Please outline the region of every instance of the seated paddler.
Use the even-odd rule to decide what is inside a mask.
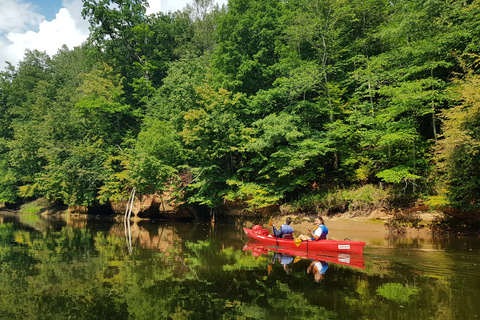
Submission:
[[[325,226],[323,218],[321,216],[317,216],[315,219],[315,223],[316,227],[313,231],[309,228],[308,229],[309,235],[301,235],[297,238],[303,241],[314,240],[312,241],[320,240],[324,240],[327,238],[328,232],[328,228]]]
[[[293,234],[294,230],[293,229],[290,225],[291,224],[293,220],[289,217],[287,217],[284,224],[283,223],[279,229],[277,229],[274,225],[273,228],[273,233],[275,237],[277,237],[285,239],[293,239]]]

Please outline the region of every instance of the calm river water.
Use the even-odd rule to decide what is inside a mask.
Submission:
[[[0,215],[0,319],[303,319],[463,319],[480,319],[480,240],[476,238],[439,237],[419,238],[406,238],[381,235],[375,239],[369,239],[362,256],[324,254],[324,258],[317,257],[322,274],[307,273],[312,262],[311,257],[292,256],[257,246],[247,241],[239,224],[220,224],[172,223],[149,221],[129,224],[98,220],[47,220],[35,215]]]

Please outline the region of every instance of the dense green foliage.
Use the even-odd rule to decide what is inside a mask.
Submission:
[[[310,198],[312,193],[324,194],[325,187],[346,188],[365,185],[389,186],[392,200],[430,199],[430,203],[472,209],[477,207],[480,188],[478,112],[478,66],[480,6],[479,2],[424,0],[391,1],[383,0],[355,1],[331,0],[230,0],[227,7],[219,8],[210,0],[195,0],[181,12],[145,15],[145,0],[84,0],[83,16],[91,22],[91,36],[84,45],[73,50],[63,49],[52,57],[38,51],[29,51],[17,66],[9,66],[0,75],[0,202],[16,202],[22,198],[43,197],[53,202],[84,205],[127,198],[132,186],[144,194],[170,190],[185,200],[214,207],[227,200],[245,203],[249,210]]]
[[[358,258],[365,262],[365,269],[330,262],[323,280],[317,283],[306,270],[312,261],[297,256],[288,266],[289,273],[274,254],[261,246],[250,250],[242,249],[245,243],[234,224],[211,227],[203,224],[151,223],[147,225],[132,225],[132,247],[129,251],[123,223],[113,224],[71,219],[68,226],[62,221],[30,220],[22,221],[23,215],[19,215],[22,223],[0,224],[0,319],[291,319],[378,319],[468,319],[479,312],[478,239],[434,237],[433,241],[419,237],[379,239],[384,246],[372,245],[365,257],[342,255],[339,261],[344,263]],[[434,246],[438,250],[421,250]]]

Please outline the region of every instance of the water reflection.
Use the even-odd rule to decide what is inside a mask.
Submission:
[[[130,254],[132,253],[132,244],[131,227],[131,223],[130,219],[124,219],[125,232],[125,236],[127,244],[127,247]]]
[[[40,224],[14,216],[3,219],[0,230],[0,313],[6,319],[273,319],[312,319],[312,314],[329,319],[473,319],[479,316],[480,256],[478,239],[419,239],[415,241],[400,239],[378,239],[380,244],[367,246],[364,255],[300,252],[288,252],[247,242],[240,225],[215,223],[215,229],[209,224],[132,221],[131,223],[88,219],[75,223],[73,217]],[[323,272],[324,276],[319,282],[315,281]],[[319,275],[315,277],[315,265]]]
[[[277,262],[282,265],[283,268],[286,274],[288,275],[292,272],[292,268],[290,264],[295,261],[295,257],[288,254],[278,253],[280,252],[275,252],[273,255],[272,259],[272,263],[276,263]]]
[[[324,279],[323,278],[329,266],[327,262],[322,260],[315,260],[315,258],[307,268],[307,273],[312,274],[314,275],[314,279],[317,283]]]
[[[243,250],[246,251],[251,251],[253,256],[268,255],[272,252],[279,254],[285,255],[288,257],[293,257],[297,259],[306,259],[314,261],[321,261],[334,263],[353,267],[363,269],[365,268],[363,255],[355,254],[350,254],[338,252],[318,251],[308,251],[294,248],[290,248],[262,245],[260,242],[250,241],[244,245]]]
[[[278,263],[282,266],[284,271],[286,275],[290,275],[293,271],[292,264],[297,263],[300,259],[304,259],[304,258],[283,253],[279,252],[274,252],[272,258],[272,264],[268,265],[268,275],[270,275],[272,268],[273,264]],[[320,282],[323,278],[329,266],[327,261],[314,259],[310,259],[312,260],[306,269],[306,274],[312,274],[315,282]]]

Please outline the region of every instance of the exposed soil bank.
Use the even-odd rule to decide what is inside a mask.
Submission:
[[[380,239],[384,239],[392,234],[386,224],[397,214],[389,213],[383,210],[376,210],[367,215],[357,215],[351,212],[332,216],[322,215],[329,230],[329,239],[342,240],[346,238],[353,240],[370,242]],[[430,237],[432,234],[428,225],[437,217],[442,213],[426,211],[423,207],[415,207],[414,209],[402,212],[402,216],[406,216],[415,215],[425,227],[420,229],[410,228],[402,228],[402,236],[415,238],[418,237]],[[308,234],[308,228],[314,227],[314,215],[297,214],[284,212],[280,209],[281,214],[274,217],[273,224],[278,227],[282,224],[287,216],[293,217],[293,227],[295,231],[295,235],[304,234]],[[66,207],[47,206],[41,209],[39,214],[46,216],[58,216],[66,214],[68,211]],[[18,214],[20,210],[13,210],[5,208],[0,208],[0,213],[13,215]],[[95,217],[95,215],[69,213],[70,217],[78,216],[80,218],[87,219]],[[116,220],[123,219],[124,215],[111,215],[110,217]],[[241,213],[234,214],[233,213],[225,216],[238,217],[242,217]],[[132,220],[143,220],[143,219],[132,215]],[[264,222],[264,227],[268,227]],[[246,225],[248,228],[252,225]]]
[[[353,241],[364,241],[369,242],[378,239],[383,239],[391,234],[386,225],[391,217],[385,216],[379,216],[373,212],[370,216],[362,217],[354,217],[352,218],[345,214],[331,217],[323,216],[325,224],[329,230],[328,239],[342,240],[347,238]],[[405,228],[402,234],[406,237],[427,237],[431,236],[431,230],[427,227],[438,214],[432,213],[423,213],[418,215],[425,227],[420,229],[410,228]],[[292,225],[295,231],[295,235],[302,233],[307,235],[308,229],[314,227],[314,218],[301,216],[290,215],[294,221]],[[276,227],[280,227],[286,216],[275,219],[273,223]]]

